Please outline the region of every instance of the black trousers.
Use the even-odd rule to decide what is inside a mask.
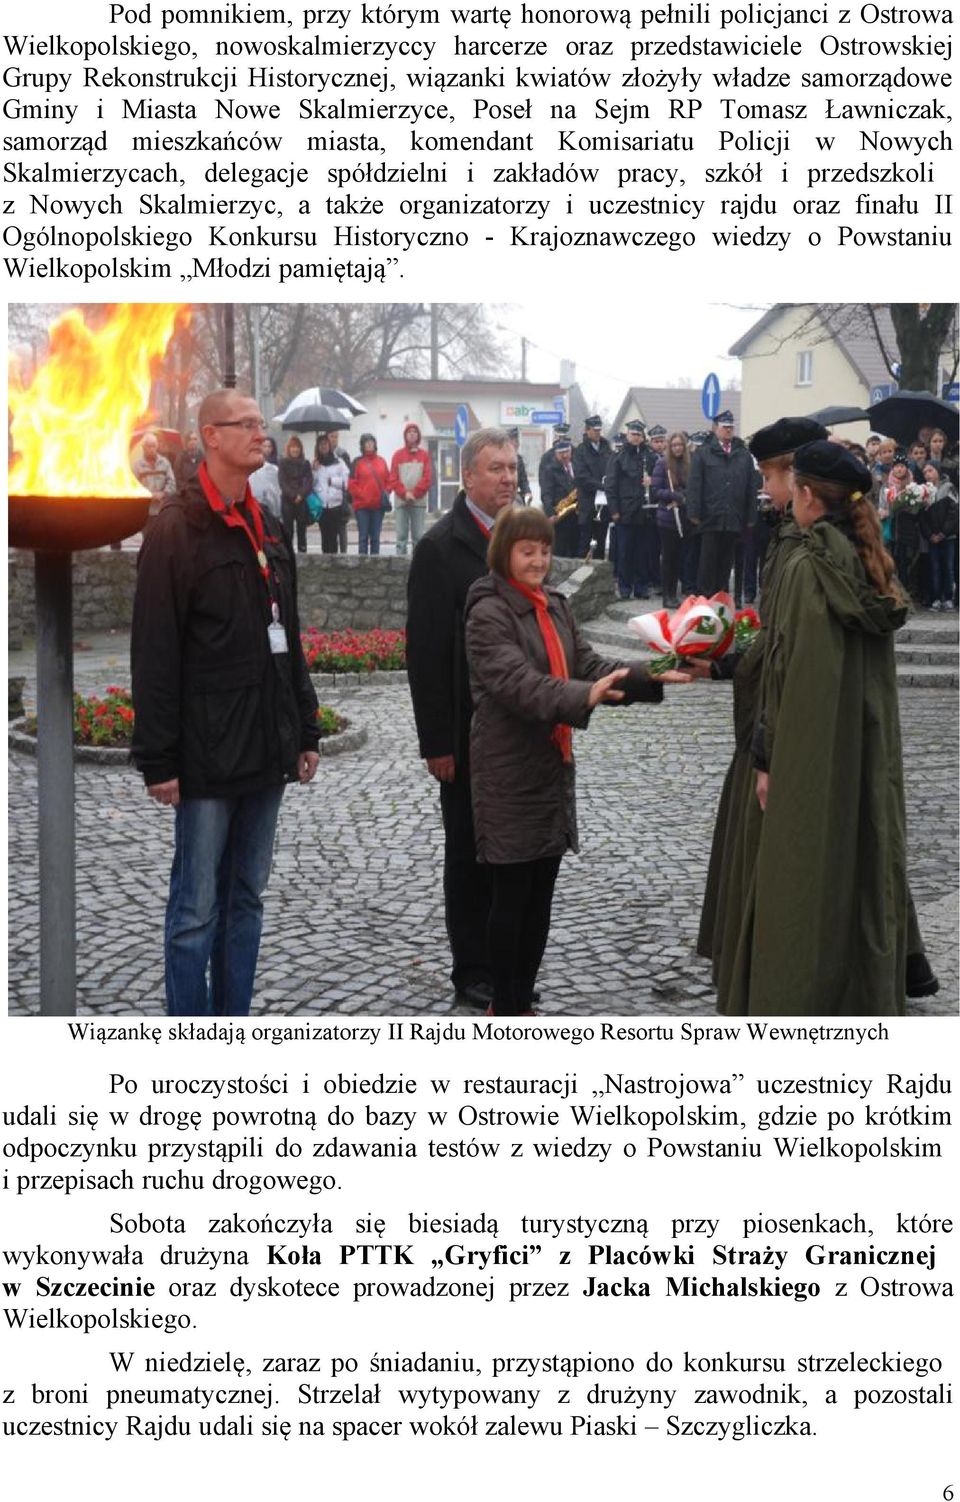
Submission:
[[[459,766],[454,782],[440,784],[440,799],[445,838],[443,879],[446,923],[452,958],[451,980],[456,990],[479,983],[491,983],[491,973],[487,944],[488,924],[491,902],[491,867],[477,863],[469,774]]]
[[[531,1009],[534,986],[548,938],[553,895],[561,857],[547,857],[527,862],[489,866],[492,877],[492,899],[488,924],[488,945],[493,976],[494,996],[493,1011],[498,1016],[519,1015]]]
[[[321,538],[321,549],[324,554],[337,554],[341,524],[340,514],[342,507],[322,511],[319,521],[319,527]]]
[[[660,528],[662,593],[664,602],[678,598],[679,579],[681,567],[683,541],[674,524],[667,528]]]
[[[297,552],[307,552],[307,525],[309,519],[305,500],[297,504],[284,498],[282,502],[282,519],[293,541],[295,532]]]
[[[702,534],[697,584],[698,593],[709,597],[718,591],[728,591],[738,534],[734,532],[707,531]]]

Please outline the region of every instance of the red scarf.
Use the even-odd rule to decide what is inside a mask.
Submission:
[[[542,589],[535,590],[511,577],[507,582],[534,605],[537,623],[545,646],[551,675],[564,680],[570,679],[564,650],[555,625],[549,614],[547,597]],[[560,752],[564,763],[573,761],[572,742],[572,726],[560,723],[553,728],[551,739]]]

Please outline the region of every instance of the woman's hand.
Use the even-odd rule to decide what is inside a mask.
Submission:
[[[765,812],[767,802],[769,785],[769,773],[764,771],[757,771],[756,776],[756,793],[761,810]]]
[[[623,700],[624,692],[615,688],[615,684],[627,676],[629,669],[625,668],[620,668],[594,682],[591,687],[588,702],[591,709],[601,702],[617,703]]]
[[[677,684],[687,684],[691,682],[693,675],[691,671],[679,671],[675,669],[669,669],[657,675],[656,681]]]

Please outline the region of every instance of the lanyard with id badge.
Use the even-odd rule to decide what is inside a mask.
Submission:
[[[271,619],[267,627],[268,644],[272,655],[284,655],[289,651],[285,628],[280,617],[279,605],[274,596],[268,560],[264,550],[264,525],[261,509],[247,484],[244,501],[250,513],[253,524],[252,532],[245,518],[236,507],[228,507],[210,479],[205,462],[201,462],[198,472],[198,478],[208,503],[213,511],[220,516],[226,525],[243,529],[254,551],[259,569],[265,583],[270,601]]]

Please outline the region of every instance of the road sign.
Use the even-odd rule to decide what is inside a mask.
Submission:
[[[539,424],[555,425],[564,421],[564,415],[562,409],[548,409],[543,410],[534,410],[529,415],[530,423]]]
[[[461,404],[457,407],[454,422],[454,429],[455,439],[458,447],[463,448],[468,438],[469,424],[469,412],[466,405]]]
[[[954,382],[952,383],[944,383],[942,387],[942,399],[954,403],[960,401],[960,383]]]
[[[710,373],[704,381],[701,394],[701,405],[704,416],[712,422],[720,410],[721,394],[720,380],[716,374]]]
[[[873,405],[893,395],[898,389],[896,384],[890,383],[873,386],[870,393],[870,404]]]

